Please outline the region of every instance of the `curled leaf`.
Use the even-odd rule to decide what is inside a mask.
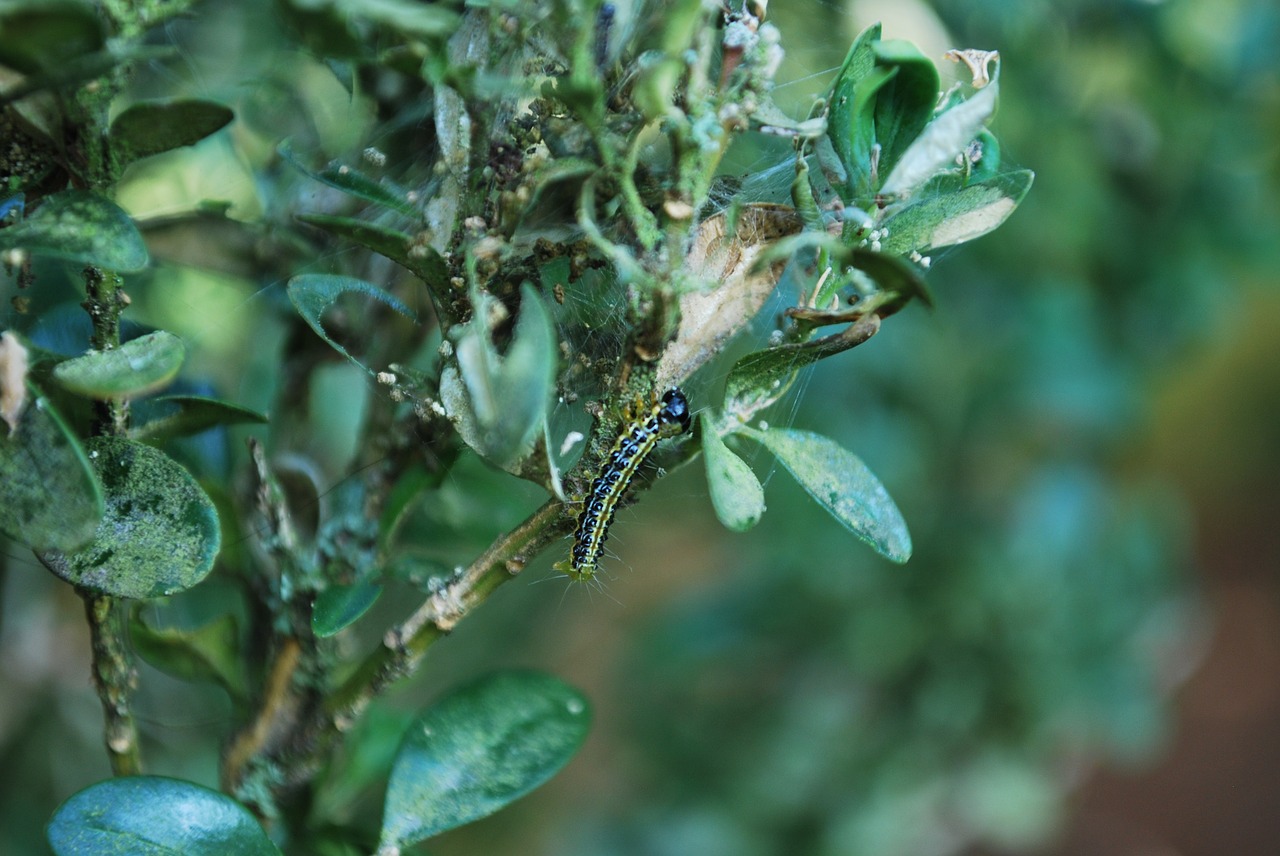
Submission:
[[[700,431],[710,494],[717,517],[725,527],[733,531],[745,531],[756,525],[765,510],[763,488],[751,468],[739,457],[728,449],[705,414],[700,419]]]
[[[737,333],[750,323],[776,287],[785,259],[758,264],[763,253],[779,239],[798,233],[803,225],[793,209],[777,205],[746,205],[737,212],[736,223],[723,212],[702,222],[684,267],[698,280],[710,284],[708,290],[690,291],[680,297],[681,323],[676,337],[664,352],[658,367],[656,385],[661,389],[678,384],[722,350]]]

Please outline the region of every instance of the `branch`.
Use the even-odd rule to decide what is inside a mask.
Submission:
[[[104,741],[114,776],[139,775],[142,771],[138,735],[129,704],[129,697],[137,682],[137,675],[121,632],[121,616],[118,600],[110,596],[99,596],[82,590],[91,637],[93,681],[104,711]]]

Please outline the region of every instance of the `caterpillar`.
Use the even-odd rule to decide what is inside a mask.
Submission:
[[[578,518],[573,547],[568,561],[556,565],[574,581],[588,581],[595,575],[602,550],[618,504],[639,467],[660,440],[684,433],[690,429],[692,421],[687,398],[679,388],[674,387],[667,390],[645,416],[633,419],[619,435],[599,474],[595,478],[584,500],[584,507]]]

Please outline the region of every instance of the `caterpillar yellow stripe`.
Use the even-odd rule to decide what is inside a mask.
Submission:
[[[584,500],[584,506],[578,518],[573,547],[568,561],[556,565],[574,581],[586,581],[595,576],[603,547],[618,504],[639,467],[661,439],[676,436],[690,430],[692,419],[687,398],[679,388],[674,387],[667,390],[649,412],[630,422],[619,435],[599,474],[595,478]]]

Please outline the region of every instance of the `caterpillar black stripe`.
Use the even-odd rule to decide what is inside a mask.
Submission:
[[[682,434],[690,429],[692,420],[687,399],[679,387],[667,390],[646,416],[634,420],[622,431],[584,500],[584,507],[578,519],[574,542],[569,561],[559,566],[574,580],[585,581],[594,576],[618,503],[639,467],[660,440]]]

